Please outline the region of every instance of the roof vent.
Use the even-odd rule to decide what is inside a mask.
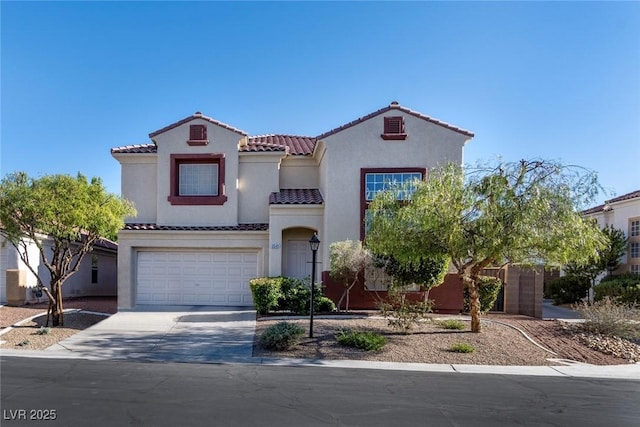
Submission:
[[[194,115],[199,116],[203,115],[202,114],[200,111],[196,111]]]
[[[396,101],[392,101],[390,104],[390,106],[397,106],[400,104]]]

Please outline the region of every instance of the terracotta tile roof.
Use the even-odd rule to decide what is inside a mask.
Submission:
[[[239,151],[242,152],[285,152],[287,147],[271,143],[254,142],[251,138],[249,138],[246,145],[240,146]]]
[[[194,114],[174,123],[160,129],[149,134],[149,138],[153,139],[154,137],[167,131],[182,125],[196,119],[202,119],[207,121],[211,123],[229,130],[246,136],[248,134],[243,131],[231,126],[204,115],[200,112],[193,113]]]
[[[157,148],[155,144],[143,144],[141,145],[131,145],[120,147],[116,147],[111,149],[111,154],[120,153],[128,153],[126,154],[133,153],[157,153]]]
[[[284,189],[270,194],[269,199],[269,204],[323,204],[323,199],[319,189]]]
[[[264,223],[250,224],[242,224],[235,226],[163,226],[152,223],[129,223],[125,225],[124,230],[147,231],[268,231],[268,224]]]
[[[392,110],[397,110],[413,116],[441,126],[469,137],[474,137],[473,133],[469,131],[452,125],[447,123],[425,115],[402,106],[394,101],[388,106],[353,121],[324,133],[316,137],[318,139],[322,139],[370,119],[378,115],[383,114]]]
[[[605,205],[603,204],[604,205],[599,205],[595,207],[585,210],[581,212],[584,215],[586,215],[600,212],[604,210]]]
[[[117,243],[105,238],[99,238],[94,245],[94,247],[101,247],[107,249],[113,250],[117,250],[118,249],[118,245]]]
[[[605,202],[608,203],[614,203],[628,200],[636,198],[640,198],[640,190],[637,190],[614,198],[607,201]]]
[[[300,155],[312,155],[316,142],[316,138],[304,136],[288,135],[281,135],[271,134],[269,135],[264,135],[249,137],[247,147],[284,147],[288,148],[290,154],[295,156]],[[276,151],[274,150],[248,149],[244,151]]]
[[[582,214],[591,214],[600,212],[605,210],[609,204],[620,202],[637,198],[640,198],[640,189],[635,191],[618,196],[609,200],[606,200],[604,204],[582,211]]]

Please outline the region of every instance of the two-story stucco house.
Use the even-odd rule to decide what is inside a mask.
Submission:
[[[149,134],[152,143],[114,148],[111,154],[121,163],[123,196],[135,203],[138,213],[119,234],[118,306],[123,310],[142,304],[226,305],[241,306],[253,304],[248,282],[253,277],[282,275],[303,278],[311,273],[309,239],[316,232],[320,240],[318,279],[328,283],[329,244],[346,239],[358,240],[364,237],[364,221],[369,200],[387,184],[425,177],[430,169],[448,162],[462,163],[464,146],[474,135],[470,132],[411,110],[393,102],[388,106],[315,137],[272,134],[254,136],[198,112]]]
[[[608,200],[603,204],[584,211],[583,214],[587,217],[595,219],[600,227],[612,226],[625,232],[628,242],[627,253],[621,258],[621,264],[616,273],[624,273],[628,272],[640,274],[640,189]]]

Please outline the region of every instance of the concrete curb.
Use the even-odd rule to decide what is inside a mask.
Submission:
[[[513,366],[491,365],[437,364],[381,362],[345,360],[260,358],[249,357],[242,360],[230,361],[221,359],[202,360],[195,362],[203,364],[246,365],[257,365],[287,367],[312,367],[350,369],[387,370],[460,374],[481,374],[531,376],[547,376],[573,378],[589,378],[616,379],[640,381],[640,364],[599,366],[578,363],[567,366]],[[131,359],[124,357],[115,358],[103,357],[93,354],[79,353],[66,351],[8,350],[2,349],[0,353],[0,357],[17,357],[63,359],[73,359],[99,361],[124,361],[146,363],[194,363],[191,358],[168,360],[150,357]]]

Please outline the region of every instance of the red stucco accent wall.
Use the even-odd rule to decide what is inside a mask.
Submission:
[[[441,313],[450,313],[457,314],[463,310],[463,286],[457,275],[453,274],[449,274],[445,277],[445,281],[439,286],[434,288],[430,291],[429,298],[435,301],[434,312]],[[380,299],[386,298],[386,291],[369,291],[364,289],[363,281],[360,281],[351,289],[349,309],[376,309],[376,302]],[[337,304],[343,292],[343,285],[332,280],[328,271],[323,271],[322,276],[323,290],[325,295],[331,299]],[[419,292],[415,292],[415,299],[420,300],[424,296]]]

